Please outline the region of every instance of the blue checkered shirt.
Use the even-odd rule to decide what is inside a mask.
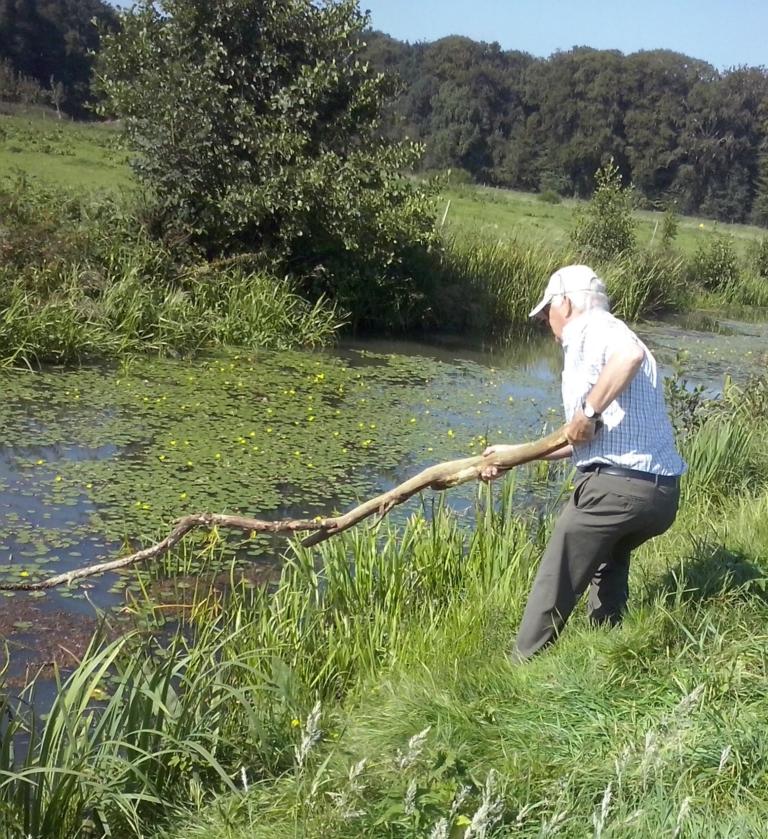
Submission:
[[[561,339],[564,352],[564,367],[562,377],[562,394],[566,419],[570,421],[595,383],[614,350],[630,342],[640,346],[646,354],[641,366],[626,390],[602,412],[603,427],[590,443],[574,446],[573,461],[579,469],[596,464],[609,464],[661,475],[680,475],[687,469],[676,448],[673,429],[665,405],[662,380],[652,353],[626,324],[604,310],[591,309],[565,325]]]

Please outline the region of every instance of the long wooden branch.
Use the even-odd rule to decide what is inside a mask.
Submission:
[[[478,479],[482,471],[489,466],[496,466],[505,470],[544,457],[567,444],[564,425],[557,431],[535,441],[518,445],[501,455],[477,456],[440,463],[428,468],[394,488],[358,506],[341,516],[321,519],[266,521],[246,517],[207,513],[192,514],[179,519],[171,532],[160,542],[130,555],[115,560],[78,568],[38,581],[11,583],[0,583],[0,591],[26,591],[45,590],[61,585],[69,585],[82,579],[128,567],[138,562],[162,556],[179,543],[187,533],[198,528],[223,527],[247,532],[270,533],[292,533],[312,531],[302,542],[305,547],[314,546],[350,528],[371,515],[385,516],[395,507],[425,489],[444,490]]]

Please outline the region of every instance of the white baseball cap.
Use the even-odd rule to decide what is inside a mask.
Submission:
[[[535,308],[530,312],[529,317],[533,318],[539,315],[546,306],[550,304],[554,297],[568,294],[572,292],[589,291],[606,295],[606,289],[605,284],[596,274],[593,269],[585,265],[569,265],[558,270],[551,275],[542,298]]]

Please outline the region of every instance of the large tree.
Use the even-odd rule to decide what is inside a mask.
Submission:
[[[135,170],[153,195],[161,224],[182,232],[213,257],[251,251],[269,255],[280,268],[308,279],[314,291],[330,293],[355,315],[376,320],[376,311],[415,304],[418,294],[406,266],[409,249],[430,243],[434,229],[427,197],[404,173],[421,151],[410,142],[390,143],[381,136],[380,117],[384,100],[395,91],[391,79],[372,71],[360,55],[367,20],[354,0],[263,0],[255,4],[252,0],[167,0],[162,4],[145,0],[123,17],[120,31],[106,37],[100,65],[100,84],[136,151]]]

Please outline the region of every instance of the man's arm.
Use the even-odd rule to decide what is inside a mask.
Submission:
[[[573,452],[573,448],[572,445],[568,444],[543,457],[540,459],[547,461],[555,461],[564,459],[572,456]]]
[[[551,461],[563,459],[572,455],[572,445],[566,445],[540,458],[542,460]],[[493,480],[509,470],[494,466],[490,466],[485,468],[480,475],[481,480],[488,481]],[[500,454],[509,449],[516,448],[515,446],[503,444],[497,444],[486,448],[483,453],[483,457],[493,454]]]
[[[600,415],[629,385],[641,366],[645,357],[644,349],[636,342],[628,342],[615,350],[610,356],[597,381],[586,397],[586,402]],[[596,434],[595,422],[585,417],[583,410],[578,410],[567,427],[566,435],[570,442],[577,444],[589,442]]]

